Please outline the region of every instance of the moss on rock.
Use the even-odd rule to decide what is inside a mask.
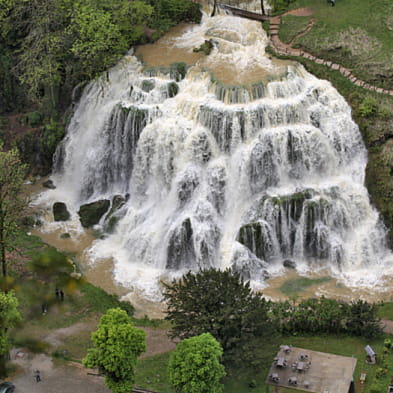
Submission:
[[[81,205],[78,214],[80,217],[80,221],[83,227],[88,228],[98,224],[102,216],[108,211],[110,204],[109,200],[104,199],[87,204]]]
[[[57,221],[65,221],[69,220],[70,216],[70,214],[67,209],[66,204],[62,202],[57,202],[53,204],[53,210],[54,220]]]

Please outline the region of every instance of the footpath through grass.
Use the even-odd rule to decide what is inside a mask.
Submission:
[[[315,55],[333,61],[351,69],[361,79],[384,88],[393,89],[393,2],[389,0],[376,0],[371,2],[367,0],[337,0],[334,8],[326,0],[298,0],[291,4],[292,9],[304,7],[312,8],[316,22],[310,31],[305,35],[298,38],[295,42]],[[300,21],[296,22],[294,17],[284,19],[283,28],[287,24],[296,31],[300,31],[298,25],[304,23]],[[288,39],[284,30],[284,40]]]

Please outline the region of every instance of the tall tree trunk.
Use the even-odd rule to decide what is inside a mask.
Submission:
[[[266,16],[264,15],[266,15],[264,7],[264,3],[263,0],[261,0],[261,7],[262,15]]]
[[[2,268],[2,274],[4,278],[7,276],[6,256],[5,255],[5,248],[4,229],[5,231],[4,224],[4,219],[1,214],[0,216],[0,257]],[[1,209],[0,212],[1,213]]]
[[[211,15],[211,17],[214,17],[216,13],[217,4],[217,0],[214,0],[213,9]]]

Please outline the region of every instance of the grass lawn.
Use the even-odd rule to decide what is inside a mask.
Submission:
[[[167,367],[168,365],[170,352],[157,355],[147,358],[140,359],[137,364],[136,373],[136,385],[143,388],[152,390],[157,392],[166,393],[175,393],[174,388],[170,385]]]
[[[388,302],[390,303],[384,303],[379,306],[378,311],[378,317],[381,318],[391,320],[393,320],[393,302]]]
[[[281,18],[281,21],[279,33],[279,37],[281,41],[288,44],[296,35],[305,30],[311,17],[307,16],[298,16],[288,15]]]
[[[339,355],[357,358],[357,365],[354,376],[355,382],[358,381],[361,372],[368,372],[368,378],[365,386],[364,393],[368,393],[373,380],[380,366],[388,366],[387,371],[379,380],[383,386],[386,381],[382,378],[388,379],[393,372],[393,354],[387,355],[385,361],[380,360],[377,365],[370,365],[365,362],[365,354],[364,347],[369,344],[378,354],[382,354],[384,339],[371,340],[355,337],[323,335],[319,336],[285,336],[273,343],[261,343],[260,351],[264,352],[265,360],[258,369],[252,369],[245,364],[241,367],[233,368],[223,380],[225,393],[265,393],[274,391],[272,386],[264,384],[274,356],[279,349],[279,345],[285,343],[297,347]],[[136,384],[143,388],[163,393],[175,393],[168,380],[167,368],[170,352],[142,359],[138,363],[136,373]],[[293,393],[300,390],[280,389],[280,393]]]
[[[393,70],[392,60],[393,46],[393,2],[389,0],[376,0],[372,2],[368,0],[336,0],[336,7],[331,7],[326,1],[304,0],[298,0],[291,4],[291,8],[307,7],[313,9],[316,22],[310,31],[305,35],[299,38],[296,42],[315,55],[321,57],[332,60],[354,70],[355,74],[361,79],[367,80],[382,87],[393,88],[393,81],[391,77]]]

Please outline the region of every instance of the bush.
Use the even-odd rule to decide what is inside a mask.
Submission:
[[[366,96],[368,97],[365,97],[359,108],[359,112],[360,116],[367,118],[373,117],[373,116],[377,114],[378,110],[378,106],[376,101],[374,97],[370,96]]]
[[[177,81],[181,81],[185,76],[187,71],[187,67],[186,63],[182,62],[175,62],[170,65],[170,76],[176,80]]]
[[[40,112],[36,111],[35,111],[27,114],[27,123],[32,127],[36,127],[40,125],[42,121],[42,115]]]
[[[51,167],[52,162],[52,158],[57,146],[62,139],[65,133],[64,127],[60,124],[53,121],[49,122],[51,123],[45,125],[41,133],[39,142],[41,159],[48,162]]]
[[[58,349],[53,352],[52,352],[51,356],[56,359],[60,359],[67,360],[67,361],[71,360],[71,358],[67,350],[60,350]]]
[[[279,14],[283,13],[288,9],[289,5],[295,1],[296,0],[273,0],[273,14]]]

